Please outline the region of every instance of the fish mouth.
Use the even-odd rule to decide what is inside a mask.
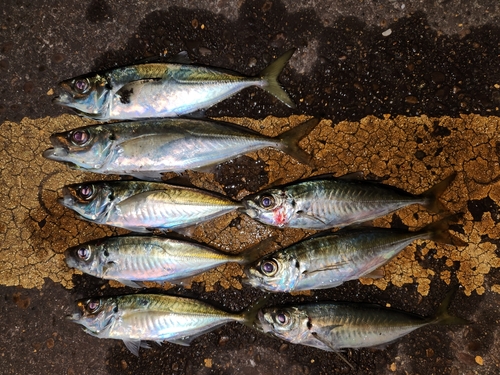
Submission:
[[[250,267],[245,267],[243,271],[244,271],[246,278],[242,279],[242,283],[243,283],[252,287],[259,287],[259,280],[258,275],[254,269]]]
[[[245,285],[256,288],[259,286],[258,282],[252,276],[248,271],[244,271],[246,276],[246,278],[242,279],[241,282]]]
[[[253,202],[251,201],[245,200],[241,203],[243,203],[243,207],[239,208],[240,212],[244,213],[250,217],[250,218],[254,219],[258,217],[258,211],[255,207]]]
[[[62,205],[68,208],[70,208],[73,206],[74,202],[74,200],[69,189],[67,187],[63,187],[62,189],[62,193],[63,197],[58,199],[57,202]]]
[[[64,198],[60,198],[56,201],[60,204],[66,207],[69,207],[70,205],[70,203],[66,197],[62,197]]]
[[[65,161],[65,159],[68,155],[69,154],[67,150],[63,148],[59,147],[54,147],[56,148],[50,148],[46,150],[42,154],[44,158],[51,160],[60,161]]]
[[[64,92],[57,96],[52,99],[53,104],[54,103],[60,105],[67,105],[73,102],[71,95],[66,92]]]
[[[258,319],[254,322],[254,328],[264,333],[272,332],[273,331],[272,326],[267,320],[265,315],[263,311],[259,310],[257,314]]]
[[[79,303],[72,309],[71,309],[73,312],[65,316],[65,319],[71,321],[75,322],[79,322],[83,317],[83,309],[81,304]]]
[[[76,313],[66,315],[65,319],[69,321],[78,322],[81,318],[82,316],[80,312],[74,312]]]
[[[77,264],[77,263],[73,257],[72,255],[73,251],[73,248],[69,248],[64,252],[65,260],[66,263],[69,268],[76,268]]]
[[[68,161],[68,158],[72,155],[64,148],[59,147],[56,147],[45,150],[42,155],[42,156],[47,159],[63,163],[72,169],[79,169],[78,165],[72,162]]]

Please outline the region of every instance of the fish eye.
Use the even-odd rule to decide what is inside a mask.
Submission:
[[[77,249],[77,254],[79,258],[85,261],[89,260],[91,253],[91,251],[87,248],[82,248],[84,247]]]
[[[290,317],[289,313],[285,312],[281,312],[277,314],[276,315],[276,322],[281,325],[285,325],[289,323]]]
[[[87,308],[88,312],[93,313],[97,311],[100,307],[101,303],[100,304],[100,300],[96,299],[92,299],[90,300],[89,300],[86,306],[86,310]]]
[[[82,94],[86,92],[90,88],[90,84],[88,79],[76,79],[78,80],[74,80],[73,85],[74,89],[78,92]]]
[[[275,204],[275,200],[273,196],[269,195],[264,195],[260,198],[259,202],[262,208],[269,208]]]
[[[71,133],[71,142],[76,145],[83,145],[88,141],[90,137],[88,131],[84,130],[77,130]]]
[[[90,200],[92,197],[94,193],[94,189],[93,189],[92,185],[83,185],[78,189],[78,193],[81,198],[85,200]]]
[[[260,267],[263,274],[267,276],[274,276],[278,270],[278,265],[276,261],[274,260],[267,260],[263,262]]]

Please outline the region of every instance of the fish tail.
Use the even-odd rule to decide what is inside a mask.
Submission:
[[[449,186],[456,176],[456,172],[452,174],[445,179],[435,185],[425,192],[420,195],[424,200],[423,205],[430,211],[437,213],[441,213],[446,211],[446,208],[439,202],[439,198],[443,193]]]
[[[432,318],[430,322],[431,324],[448,325],[465,325],[470,324],[470,321],[456,316],[450,315],[448,311],[451,301],[456,292],[457,288],[455,288],[449,291],[439,307],[436,314],[434,318]]]
[[[273,62],[259,74],[264,81],[262,88],[291,108],[295,108],[295,105],[287,93],[283,90],[278,82],[278,77],[284,68],[286,64],[295,51],[295,49],[291,49],[283,54],[283,55]]]
[[[261,257],[263,253],[267,253],[269,248],[271,247],[275,240],[276,240],[277,236],[272,236],[262,241],[248,249],[244,251],[240,258],[237,262],[244,265],[251,263],[255,261]]]
[[[245,325],[251,328],[255,328],[255,324],[258,319],[258,314],[259,310],[265,306],[267,304],[268,300],[268,294],[266,294],[258,300],[252,305],[241,315],[243,319],[242,320],[241,322]]]
[[[456,222],[460,215],[453,215],[430,224],[424,227],[421,231],[427,234],[429,239],[436,242],[446,244],[457,246],[466,246],[468,243],[455,236],[450,233],[449,230],[450,223]]]
[[[312,118],[307,121],[302,123],[295,127],[283,133],[278,137],[281,145],[281,149],[297,160],[304,164],[308,164],[311,160],[311,155],[302,150],[299,146],[299,142],[314,129],[320,120],[316,118]]]

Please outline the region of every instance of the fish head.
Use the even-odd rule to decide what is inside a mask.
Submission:
[[[102,278],[104,273],[103,271],[104,267],[108,262],[105,256],[107,253],[109,256],[109,251],[106,249],[101,240],[88,242],[77,246],[68,248],[65,252],[65,259],[68,267],[74,268],[93,276]]]
[[[248,278],[244,281],[254,287],[273,292],[288,292],[293,290],[299,278],[301,273],[298,262],[292,257],[282,253],[277,253],[263,258],[245,267],[245,273]]]
[[[109,93],[111,92],[111,86],[107,78],[103,75],[92,73],[65,80],[60,82],[59,86],[63,91],[59,96],[54,99],[54,103],[72,108],[81,115],[97,119],[105,117],[107,109]]]
[[[114,202],[114,196],[112,187],[108,184],[104,182],[88,182],[68,185],[62,188],[63,198],[59,200],[60,204],[77,212],[79,215],[88,220],[99,223],[105,218]]]
[[[241,210],[252,218],[262,223],[280,227],[285,227],[290,220],[293,210],[293,201],[289,198],[284,190],[278,189],[269,189],[260,193],[251,195],[244,198],[242,202],[245,207]]]
[[[76,301],[76,308],[74,313],[67,316],[67,319],[76,323],[83,325],[88,333],[101,337],[110,326],[111,323],[116,319],[118,312],[118,308],[117,303],[113,297],[108,298],[91,298],[81,299]]]
[[[65,163],[76,169],[84,169],[93,170],[102,168],[110,153],[115,139],[113,132],[109,128],[98,125],[96,126],[87,126],[64,132],[52,134],[50,138],[53,147],[47,150],[42,154],[45,158]]]
[[[309,320],[306,313],[297,307],[272,307],[259,310],[258,314],[258,322],[256,322],[256,327],[265,333],[270,333],[288,342],[295,343],[301,343],[308,336],[309,330],[307,324]]]

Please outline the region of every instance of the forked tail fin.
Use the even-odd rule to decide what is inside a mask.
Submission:
[[[296,106],[291,99],[287,93],[283,90],[278,82],[278,77],[284,68],[286,64],[295,51],[295,49],[291,49],[283,54],[283,55],[273,62],[266,68],[260,73],[260,76],[265,82],[261,87],[291,108],[295,108]]]
[[[281,134],[278,138],[280,141],[281,149],[300,162],[304,164],[308,164],[311,160],[311,156],[299,147],[299,142],[313,130],[319,122],[320,120],[316,118],[313,118],[308,120]]]
[[[466,320],[449,314],[448,309],[451,302],[453,296],[455,295],[456,289],[452,289],[446,296],[439,307],[435,317],[430,320],[430,324],[449,325],[466,325],[471,323]]]
[[[425,234],[427,238],[431,239],[433,241],[441,243],[446,244],[457,246],[467,246],[467,242],[464,241],[457,237],[453,235],[449,232],[449,227],[451,223],[455,222],[459,219],[461,215],[457,214],[456,215],[452,215],[430,224],[419,230],[419,232]]]
[[[277,240],[277,236],[271,236],[246,250],[241,254],[237,256],[238,258],[237,263],[244,265],[252,263],[256,261],[266,254],[269,253],[269,249],[273,247],[273,243]]]
[[[456,172],[452,174],[445,179],[432,187],[428,190],[421,194],[421,196],[425,201],[423,204],[428,210],[433,212],[438,213],[446,212],[446,208],[439,202],[439,198],[443,193],[449,186],[456,176]]]
[[[258,328],[256,328],[255,324],[258,319],[258,314],[261,308],[262,309],[268,302],[268,298],[269,294],[266,294],[258,300],[245,311],[242,315],[244,319],[243,319],[242,323],[247,326],[258,330]]]

